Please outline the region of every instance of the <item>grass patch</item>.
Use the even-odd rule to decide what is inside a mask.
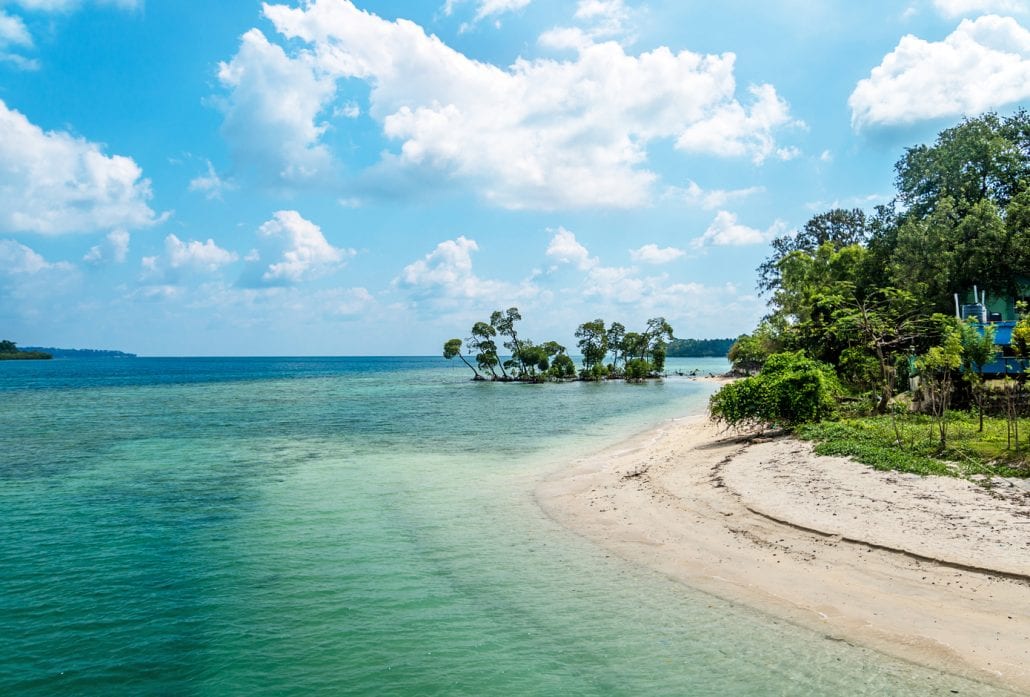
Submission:
[[[948,448],[941,450],[938,436],[933,432],[931,420],[926,415],[906,414],[897,419],[902,440],[899,444],[889,416],[862,417],[800,426],[795,432],[798,437],[815,442],[816,454],[851,457],[876,469],[915,473],[923,475],[933,474],[966,478],[975,475],[1011,477],[1030,477],[1030,446],[1024,441],[1019,452],[1007,447],[1007,425],[1005,419],[985,418],[984,433],[978,432],[978,420],[968,413],[956,412],[949,416]],[[1030,422],[1024,435],[1021,428],[1021,438],[1030,435]]]

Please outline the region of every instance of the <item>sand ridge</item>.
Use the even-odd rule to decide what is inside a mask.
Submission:
[[[581,459],[539,484],[536,496],[542,506],[555,520],[622,556],[693,586],[821,631],[831,638],[850,641],[926,665],[1030,693],[1030,494],[1003,481],[990,490],[962,480],[879,472],[846,459],[815,457],[810,445],[787,437],[756,442],[723,433],[702,417],[673,421],[619,446]]]

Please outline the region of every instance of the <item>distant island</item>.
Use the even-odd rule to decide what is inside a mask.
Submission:
[[[137,354],[113,350],[89,349],[73,349],[50,347],[36,347],[26,347],[25,351],[44,352],[58,358],[136,358]]]
[[[18,349],[17,345],[13,342],[8,340],[0,340],[0,360],[47,360],[53,357],[50,353],[33,350],[24,350]]]
[[[695,358],[704,357],[723,358],[727,357],[730,349],[736,340],[732,338],[718,339],[683,339],[673,338],[667,346],[667,357],[684,357]]]

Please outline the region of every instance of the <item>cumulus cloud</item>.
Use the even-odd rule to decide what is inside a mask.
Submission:
[[[852,124],[855,128],[901,125],[937,118],[977,114],[984,111],[1030,98],[1030,32],[1013,18],[987,15],[973,20],[963,20],[952,33],[941,42],[930,42],[907,34],[871,73],[857,84],[849,99],[852,115]]]
[[[934,0],[934,5],[938,12],[948,19],[952,19],[967,15],[987,13],[1027,13],[1030,9],[1024,0]]]
[[[74,267],[66,262],[48,263],[44,257],[25,245],[13,240],[0,240],[0,273],[11,276],[20,275],[29,275],[49,270],[69,270]]]
[[[107,260],[111,260],[121,264],[127,259],[130,241],[130,233],[122,228],[111,231],[106,237],[104,243],[92,246],[83,258],[85,262],[95,265]]]
[[[406,266],[395,281],[400,287],[410,289],[423,296],[440,296],[448,298],[480,298],[496,295],[504,286],[500,283],[480,278],[473,273],[472,253],[478,251],[478,245],[474,240],[461,236],[453,240],[447,240],[438,244],[435,249],[420,259]]]
[[[627,33],[631,15],[623,0],[579,0],[573,19],[580,21],[580,26],[570,27],[556,27],[545,32],[538,37],[538,43],[543,46],[558,50],[566,49],[581,50],[601,40],[617,38],[624,38]]]
[[[142,171],[131,158],[117,155],[104,156],[99,145],[57,130],[46,132],[0,100],[0,171],[0,231],[54,235],[117,228],[140,228],[160,222],[148,204],[152,194],[149,180],[142,178]]]
[[[685,251],[681,249],[670,247],[659,248],[657,245],[652,243],[630,251],[631,258],[635,261],[655,265],[660,265],[669,263],[685,255]]]
[[[546,255],[560,262],[574,264],[578,269],[585,270],[597,266],[599,262],[596,258],[591,257],[586,247],[579,243],[573,233],[562,226],[553,231],[553,235],[546,250]]]
[[[270,43],[258,29],[252,29],[243,35],[240,49],[230,62],[220,62],[218,74],[221,83],[230,90],[230,96],[221,103],[224,113],[222,133],[231,147],[234,158],[268,177],[271,182],[291,184],[307,183],[332,176],[333,160],[327,147],[318,141],[329,126],[315,120],[335,94],[334,80],[316,68],[313,54],[302,52],[291,59],[281,47]]]
[[[707,210],[721,208],[733,201],[741,200],[765,191],[765,187],[759,186],[730,190],[713,189],[709,190],[704,189],[695,182],[690,180],[687,187],[668,187],[665,192],[665,198],[683,201],[690,205],[698,206]]]
[[[357,253],[354,249],[333,247],[326,239],[319,226],[303,218],[297,211],[283,210],[275,213],[272,219],[262,224],[258,230],[259,238],[277,259],[266,267],[260,277],[262,283],[268,285],[288,285],[318,277],[337,269]]]
[[[238,259],[238,255],[234,252],[221,248],[211,238],[204,242],[193,240],[185,242],[172,233],[165,237],[163,255],[144,256],[141,261],[142,279],[148,288],[164,287],[175,288],[182,279],[183,274],[211,274]],[[152,293],[145,296],[153,299]]]
[[[786,231],[786,225],[781,221],[776,221],[765,231],[749,227],[738,222],[737,216],[733,213],[726,211],[719,211],[713,221],[706,230],[704,234],[693,241],[694,247],[703,247],[708,245],[725,246],[740,246],[766,243]]]
[[[749,108],[734,100],[719,105],[706,117],[690,125],[681,132],[676,141],[676,148],[690,152],[710,154],[727,157],[737,157],[749,155],[754,163],[760,164],[772,154],[783,160],[791,159],[799,153],[796,148],[777,148],[773,134],[776,129],[789,125],[803,125],[798,121],[790,119],[788,104],[778,96],[773,85],[750,86],[749,90],[754,100]]]
[[[506,208],[631,207],[648,203],[657,175],[646,167],[648,144],[658,139],[673,139],[681,150],[763,160],[776,154],[775,131],[793,124],[788,107],[771,85],[753,85],[746,104],[737,101],[733,54],[707,55],[661,48],[633,56],[615,42],[585,44],[571,60],[519,59],[507,69],[476,61],[459,53],[408,20],[387,21],[344,0],[316,0],[299,8],[266,4],[264,12],[279,33],[292,42],[290,55],[255,29],[245,34],[238,54],[219,71],[228,93],[223,131],[237,157],[250,159],[283,183],[328,170],[332,159],[324,139],[324,113],[331,113],[338,80],[361,80],[370,86],[368,114],[399,149],[384,158],[383,165],[461,179],[490,201]]]

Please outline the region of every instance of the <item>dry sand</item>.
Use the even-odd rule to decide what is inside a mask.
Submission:
[[[847,459],[814,456],[809,445],[787,437],[754,443],[722,432],[702,418],[673,421],[624,445],[581,459],[539,485],[537,496],[544,509],[557,521],[627,559],[645,565],[693,586],[820,631],[829,637],[867,646],[911,661],[1030,694],[1030,492],[1006,481],[990,490],[962,480],[876,471]]]

